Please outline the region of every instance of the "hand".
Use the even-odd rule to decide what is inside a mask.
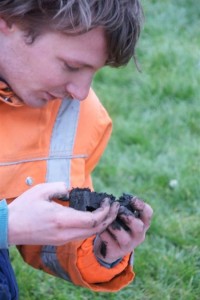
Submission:
[[[105,199],[101,207],[93,212],[81,212],[69,207],[65,207],[51,200],[68,194],[68,190],[63,182],[57,182],[55,183],[48,183],[36,185],[36,186],[25,192],[8,205],[9,212],[8,225],[8,240],[10,245],[16,245],[27,244],[32,245],[36,244],[41,245],[60,245],[73,240],[83,239],[103,231],[109,226],[116,217],[119,207],[117,204],[111,205],[109,203],[109,199]]]
[[[140,217],[138,218],[125,207],[120,207],[118,217],[125,225],[126,229],[124,227],[120,226],[115,222],[109,226],[105,231],[97,236],[94,243],[94,252],[97,258],[99,258],[107,263],[111,263],[131,252],[139,245],[145,240],[145,236],[146,232],[150,226],[151,219],[153,214],[152,208],[146,203],[139,199],[133,200],[132,204],[133,208],[140,212]]]

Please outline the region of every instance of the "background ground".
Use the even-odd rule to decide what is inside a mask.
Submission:
[[[85,289],[76,287],[38,271],[34,270],[23,263],[16,250],[12,249],[11,254],[18,280],[22,300],[39,300],[88,299],[99,300],[103,299],[150,300],[195,300],[200,299],[200,210],[199,206],[200,184],[200,107],[199,103],[200,63],[200,6],[198,0],[143,0],[144,10],[146,18],[145,25],[138,48],[138,58],[141,64],[142,72],[138,74],[132,62],[127,68],[116,71],[109,68],[102,70],[95,79],[94,86],[99,96],[113,119],[114,127],[113,136],[104,156],[94,174],[95,187],[97,191],[105,191],[119,196],[123,191],[136,194],[150,202],[155,211],[153,222],[145,243],[137,249],[135,256],[135,270],[137,274],[136,279],[133,283],[122,291],[115,294],[94,293]],[[169,188],[169,181],[175,178],[179,184],[174,188]]]

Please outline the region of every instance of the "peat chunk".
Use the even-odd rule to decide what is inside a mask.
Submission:
[[[69,195],[69,199],[70,204],[69,206],[78,210],[83,211],[93,211],[100,207],[101,202],[106,198],[110,198],[110,203],[114,203],[112,202],[117,201],[120,203],[120,206],[124,206],[137,217],[139,217],[139,211],[137,211],[134,207],[134,202],[137,198],[130,194],[122,194],[122,196],[118,199],[115,198],[112,194],[102,193],[93,192],[88,188],[74,188],[70,191]]]
[[[118,215],[111,225],[113,229],[117,230],[121,230],[122,227],[125,231],[129,231],[129,229],[128,224],[125,224],[120,217],[120,215],[133,215],[137,218],[141,217],[140,216],[140,211],[134,208],[134,201],[138,198],[130,194],[122,194],[122,196],[118,199],[117,199],[111,194],[103,193],[99,193],[91,191],[89,188],[73,188],[69,193],[69,198],[64,199],[69,201],[69,206],[77,210],[84,211],[89,211],[91,212],[95,210],[100,207],[101,203],[105,198],[109,198],[110,199],[110,203],[114,203],[112,202],[117,201],[120,203],[120,207]]]
[[[103,200],[103,199],[108,198],[110,199],[110,203],[112,203],[115,201],[115,197],[112,195],[110,195],[105,193],[101,193],[93,192],[88,188],[75,188],[71,190],[69,194],[69,201],[70,205],[69,206],[78,210],[85,211],[93,211],[100,207],[100,205]]]

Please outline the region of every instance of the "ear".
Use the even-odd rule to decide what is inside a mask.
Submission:
[[[12,32],[13,31],[13,27],[12,25],[10,26],[4,19],[0,17],[0,32],[4,34],[8,34]]]

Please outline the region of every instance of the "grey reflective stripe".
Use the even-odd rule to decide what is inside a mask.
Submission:
[[[60,181],[64,181],[69,188],[70,182],[70,159],[69,159],[72,155],[76,133],[78,122],[80,106],[80,101],[76,100],[70,100],[64,99],[59,110],[55,123],[53,130],[51,139],[50,148],[49,158],[47,162],[47,167],[46,182]],[[65,157],[61,157],[65,155]]]
[[[43,246],[41,254],[41,257],[42,261],[46,267],[47,267],[54,273],[59,277],[63,279],[71,282],[71,280],[69,276],[63,269],[59,263],[57,259],[56,252],[56,246]]]
[[[69,188],[70,182],[70,159],[72,156],[74,144],[78,122],[80,106],[80,102],[77,100],[70,100],[64,99],[59,110],[55,123],[52,134],[50,145],[50,149],[49,158],[47,162],[47,167],[46,182],[60,181],[64,181]],[[41,259],[44,265],[50,269],[54,273],[58,276],[66,280],[70,280],[69,275],[65,272],[60,264],[56,255],[56,246],[43,246],[41,255]]]

